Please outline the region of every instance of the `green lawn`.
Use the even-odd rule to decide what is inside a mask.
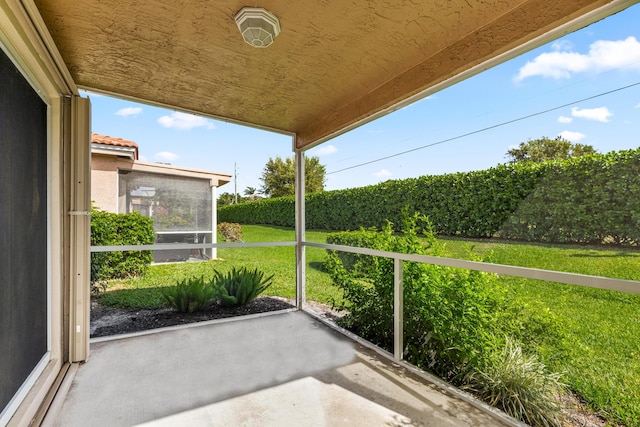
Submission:
[[[526,300],[541,302],[560,320],[566,336],[564,357],[548,357],[546,361],[552,369],[566,373],[565,381],[594,407],[613,421],[640,426],[640,296],[569,285],[502,276],[502,280]],[[224,261],[216,261],[153,266],[145,277],[110,283],[108,291],[101,297],[102,303],[114,305],[152,307],[163,304],[159,288],[175,284],[176,279],[197,275],[211,276],[213,268],[224,270],[237,266],[257,267],[269,274],[275,274],[274,283],[266,294],[290,297],[295,296],[295,252],[293,247],[219,249],[218,254]],[[468,248],[473,247],[473,254],[481,256],[490,262],[636,280],[640,280],[640,251],[552,245],[541,245],[455,239],[442,239],[446,242],[445,251],[448,256],[464,259],[470,258]],[[327,302],[340,297],[340,293],[323,270],[324,251],[316,248],[307,248],[307,295],[309,299]],[[292,241],[295,233],[289,229],[248,225],[243,227],[245,241]],[[327,232],[307,231],[307,240],[324,242]]]

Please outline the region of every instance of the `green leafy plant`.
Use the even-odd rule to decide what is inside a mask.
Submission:
[[[250,270],[245,267],[238,269],[234,268],[225,273],[216,271],[213,278],[212,283],[216,291],[221,304],[225,306],[240,306],[249,303],[270,286],[274,275],[269,276],[265,278],[265,273],[256,269]]]
[[[153,244],[155,240],[155,232],[152,219],[141,215],[137,212],[125,214],[117,214],[104,211],[91,207],[91,237],[90,241],[92,246]],[[92,254],[91,261],[92,282],[96,283],[102,280],[133,277],[144,274],[148,269],[153,259],[152,251],[126,251],[122,252],[105,252]]]
[[[532,315],[525,304],[508,292],[495,275],[477,271],[411,262],[403,262],[404,303],[404,351],[406,359],[423,369],[428,370],[451,382],[458,383],[472,369],[486,365],[500,350],[504,336],[520,337],[535,330],[535,340],[529,340],[535,352],[539,343],[554,339],[560,331],[552,325],[554,320]],[[325,265],[334,282],[344,292],[344,300],[337,308],[349,310],[349,314],[340,320],[343,326],[388,350],[393,348],[393,286],[394,262],[390,258],[369,256],[347,257],[346,264],[336,252],[329,251]],[[406,211],[402,235],[395,235],[390,223],[374,236],[371,229],[354,233],[361,237],[348,237],[343,233],[330,239],[335,243],[347,241],[358,242],[375,249],[394,252],[441,256],[444,252],[444,246],[435,236],[428,221],[417,213],[410,217]],[[417,233],[418,223],[426,230],[422,242]]]
[[[533,426],[560,426],[561,407],[558,398],[565,387],[560,381],[560,374],[548,372],[545,366],[533,355],[524,354],[520,345],[512,339],[507,339],[500,355],[492,364],[483,369],[471,373],[467,378],[467,385],[462,388],[472,391],[482,399],[491,405],[501,409],[510,415]]]
[[[169,305],[178,311],[190,313],[203,310],[215,303],[217,295],[217,290],[201,276],[189,278],[178,282],[175,286],[162,289],[162,294]]]
[[[107,287],[107,281],[103,279],[102,272],[102,262],[100,256],[103,253],[91,253],[90,272],[90,279],[91,293],[97,296],[102,292],[106,291]]]
[[[219,233],[223,236],[225,242],[242,242],[242,226],[237,223],[233,223],[223,222],[218,224],[217,229]]]

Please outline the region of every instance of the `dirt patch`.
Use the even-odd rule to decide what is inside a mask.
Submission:
[[[593,412],[589,406],[577,396],[572,393],[568,393],[560,397],[564,419],[563,426],[580,427],[623,427],[623,425],[608,422],[598,414]]]

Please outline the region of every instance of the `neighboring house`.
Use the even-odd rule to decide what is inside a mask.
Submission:
[[[208,243],[215,242],[217,188],[231,181],[231,174],[207,171],[181,167],[165,164],[139,161],[138,146],[135,142],[92,133],[91,146],[91,199],[95,207],[105,211],[116,213],[127,213],[136,211],[145,216],[153,218],[156,235],[156,243]],[[166,250],[154,252],[154,262],[183,261],[195,258],[205,259],[217,256],[214,248],[195,252],[187,250]]]

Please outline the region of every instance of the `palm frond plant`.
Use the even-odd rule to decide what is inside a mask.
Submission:
[[[190,313],[203,310],[215,303],[217,295],[217,290],[202,277],[194,277],[179,281],[175,286],[169,287],[162,289],[162,294],[171,307],[181,312],[186,312]]]
[[[265,273],[256,269],[250,270],[245,267],[238,269],[234,267],[230,271],[223,273],[216,271],[212,281],[213,287],[217,290],[220,303],[225,306],[240,306],[249,303],[270,286],[274,275],[265,277]]]

